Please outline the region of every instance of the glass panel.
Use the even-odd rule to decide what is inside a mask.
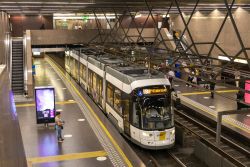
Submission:
[[[83,67],[82,71],[83,69],[82,74],[83,80],[86,81],[86,74],[87,70],[86,72],[86,67],[87,66],[83,65],[82,65]]]
[[[92,90],[92,80],[93,78],[92,77],[93,73],[90,69],[89,71],[88,78],[88,82],[90,90]]]
[[[113,108],[114,94],[113,87],[108,83],[107,88],[107,101]]]
[[[96,79],[97,81],[96,77],[97,77],[95,73],[93,73],[93,83],[92,84],[94,85],[92,85],[94,92],[97,92],[96,87],[97,86],[96,83]]]
[[[151,130],[159,130],[173,127],[172,116],[169,97],[166,95],[159,95],[155,96],[147,96],[139,98],[137,97],[136,101],[133,107],[133,120],[136,124],[138,118],[139,112],[141,113],[142,129]]]
[[[83,66],[84,65],[80,64],[80,76],[82,80],[83,78],[82,79],[83,72]]]
[[[78,62],[79,61],[75,60],[75,77],[78,81],[79,74],[77,73],[79,72],[78,69],[79,71],[78,66]]]
[[[132,119],[132,123],[134,126],[139,128],[139,123],[140,115],[140,111],[138,103],[133,103],[133,112]]]
[[[122,114],[121,98],[121,91],[117,89],[115,89],[114,96],[114,106],[115,110],[119,113]]]

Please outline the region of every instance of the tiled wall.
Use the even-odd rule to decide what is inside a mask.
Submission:
[[[195,42],[213,42],[225,17],[225,13],[217,10],[212,11],[214,12],[208,13],[196,12],[193,17],[188,27],[190,31]],[[218,39],[217,44],[226,51],[227,54],[233,56],[238,53],[241,49],[241,47],[232,24],[231,19],[228,18],[220,35]],[[250,13],[244,9],[238,8],[233,13],[233,15],[245,47],[250,47],[250,27],[249,29],[250,21]],[[172,16],[171,18],[174,23],[174,29],[184,31],[184,26],[180,16]],[[197,45],[199,53],[204,54],[208,53],[209,49],[210,49],[211,45]],[[214,48],[216,49],[212,52],[214,56],[218,55],[223,53],[218,50],[220,49]],[[188,39],[190,44],[191,44],[189,36],[187,32],[185,34]],[[186,21],[188,20],[189,16],[184,14]],[[249,53],[250,56],[250,52]]]

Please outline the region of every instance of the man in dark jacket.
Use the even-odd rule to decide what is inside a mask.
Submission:
[[[210,88],[211,94],[211,98],[214,98],[214,94],[215,84],[217,83],[210,81]],[[215,75],[216,74],[212,73],[210,78],[211,80],[215,80]]]

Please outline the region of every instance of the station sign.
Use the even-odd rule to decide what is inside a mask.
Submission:
[[[54,123],[55,121],[55,110],[56,112],[55,105],[55,89],[52,87],[35,87],[35,96],[36,114],[37,124],[48,123]]]

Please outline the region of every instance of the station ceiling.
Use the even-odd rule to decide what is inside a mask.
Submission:
[[[0,10],[12,14],[44,14],[61,13],[65,13],[90,12],[94,9],[95,10],[103,10],[108,12],[112,12],[115,7],[115,9],[122,8],[129,8],[132,10],[148,10],[146,5],[145,0],[86,0],[37,0],[39,1],[33,0],[14,0],[16,1],[8,0],[0,0]],[[219,8],[225,8],[224,0],[200,0],[199,6],[199,10],[206,10],[214,8],[214,9]],[[162,9],[163,10],[168,8],[173,1],[175,7],[175,0],[147,0],[148,4],[154,8],[158,10]],[[196,0],[176,0],[182,7],[191,8],[196,4]],[[235,4],[239,6],[243,6],[246,8],[250,8],[250,0],[235,0]],[[232,0],[228,0],[229,4]]]

